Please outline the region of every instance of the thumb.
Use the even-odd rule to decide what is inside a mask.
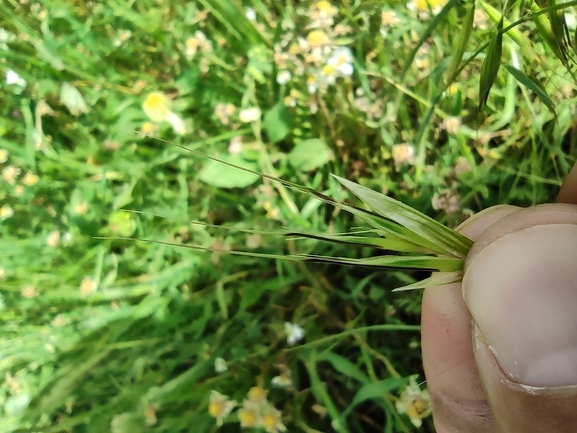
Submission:
[[[473,319],[473,345],[478,368],[489,402],[497,431],[514,433],[551,432],[577,432],[577,313],[577,206],[565,204],[549,204],[521,210],[498,221],[478,238],[467,257],[462,287],[464,299]]]

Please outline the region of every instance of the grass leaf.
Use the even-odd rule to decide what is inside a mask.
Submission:
[[[430,277],[426,279],[421,280],[414,283],[397,288],[392,291],[394,292],[407,291],[411,290],[420,289],[445,285],[460,282],[463,275],[462,270],[446,273],[435,274]]]
[[[503,18],[502,16],[497,25],[496,31],[493,35],[485,56],[482,68],[479,85],[479,104],[478,109],[480,112],[485,105],[490,91],[496,79],[500,67],[502,54],[503,28]]]
[[[553,115],[553,116],[557,117],[554,103],[548,95],[544,87],[536,80],[532,79],[526,75],[520,70],[510,65],[504,65],[505,69],[514,76],[517,81],[521,84],[526,87],[534,93],[546,106]]]
[[[447,83],[450,84],[457,78],[459,71],[458,69],[466,49],[468,45],[473,27],[475,14],[475,4],[473,1],[468,7],[467,13],[464,18],[460,33],[455,39],[452,51],[451,62],[447,74],[448,78]]]
[[[404,204],[385,195],[345,179],[338,176],[334,176],[338,181],[368,205],[371,210],[378,214],[395,222],[421,237],[437,244],[442,248],[445,253],[458,257],[464,257],[468,252],[472,244],[471,240],[427,216]]]

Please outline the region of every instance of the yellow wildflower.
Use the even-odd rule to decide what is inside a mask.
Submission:
[[[21,171],[19,168],[12,166],[6,166],[2,171],[2,178],[8,183],[12,185],[15,183],[17,177],[20,175]]]
[[[170,105],[170,101],[163,93],[159,92],[151,92],[147,97],[142,106],[145,113],[152,121],[156,122],[160,122],[166,119],[166,118],[171,112]]]
[[[8,158],[8,151],[5,149],[1,149],[0,147],[0,164],[2,164],[6,162]]]
[[[54,247],[58,245],[60,238],[60,232],[57,230],[53,230],[47,237],[47,238],[46,242],[49,247]]]
[[[272,406],[269,405],[263,410],[262,415],[262,427],[269,433],[276,433],[283,432],[287,430],[286,426],[282,423],[281,418],[281,412]]]
[[[262,423],[260,412],[260,406],[258,403],[248,400],[244,400],[243,405],[238,411],[238,416],[240,424],[242,428],[252,428],[256,427]]]
[[[231,400],[226,396],[214,390],[212,390],[210,394],[209,401],[209,405],[208,410],[210,415],[216,419],[218,426],[222,426],[224,420],[231,412],[237,404],[235,401]]]
[[[267,391],[262,388],[258,386],[251,388],[248,393],[248,398],[251,402],[258,403],[266,402],[267,398]]]
[[[74,209],[77,214],[82,215],[86,214],[86,213],[88,209],[88,205],[86,201],[82,201],[82,202],[77,205],[76,205]]]
[[[319,47],[330,44],[330,40],[328,36],[321,30],[313,30],[308,34],[307,39],[308,45],[311,47]]]
[[[153,135],[155,131],[156,127],[155,126],[152,122],[144,122],[141,127],[141,134],[146,136]]]
[[[421,390],[416,382],[416,376],[411,376],[409,384],[405,390],[404,390],[396,404],[397,411],[401,414],[407,414],[409,417],[413,425],[418,428],[422,425],[422,420],[431,413],[431,409],[430,396],[428,390]]]
[[[414,12],[421,18],[426,18],[429,14],[436,15],[441,11],[448,1],[449,0],[410,0],[406,7],[411,11]]]
[[[82,281],[79,288],[80,294],[83,298],[90,295],[95,292],[97,288],[97,284],[95,280],[93,278],[89,277],[85,277]]]
[[[32,186],[39,182],[39,176],[31,172],[27,172],[22,181],[26,186]]]
[[[5,220],[13,216],[14,212],[14,211],[10,205],[6,204],[1,207],[0,208],[0,220]]]

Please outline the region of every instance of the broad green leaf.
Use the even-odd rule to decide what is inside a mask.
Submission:
[[[324,165],[332,159],[332,152],[326,143],[319,139],[308,139],[298,143],[288,156],[289,162],[297,169],[305,171],[311,171]]]
[[[258,167],[256,163],[247,161],[240,156],[227,154],[221,157],[222,161],[226,161],[238,167],[242,167],[251,170],[252,172],[237,169],[212,160],[207,163],[201,171],[199,175],[200,180],[209,185],[221,188],[241,188],[246,187],[254,183],[259,179],[259,175],[254,173]]]
[[[277,143],[284,139],[290,131],[290,120],[291,122],[290,112],[282,101],[275,105],[272,109],[265,114],[262,126],[265,130],[271,143]]]
[[[424,238],[436,243],[449,254],[459,257],[465,257],[473,243],[471,240],[405,204],[404,204],[385,195],[345,179],[338,176],[334,176],[340,183],[348,189],[369,206],[372,211],[399,224]]]
[[[510,65],[504,65],[508,72],[512,74],[519,83],[526,87],[534,93],[546,106],[553,115],[556,116],[555,104],[553,102],[549,97],[545,89],[542,84],[537,81],[532,79],[526,75],[520,70]]]
[[[500,67],[502,54],[503,28],[503,17],[499,20],[496,31],[493,36],[486,52],[485,58],[482,67],[479,84],[479,104],[478,108],[480,112],[487,102],[489,93],[496,79]]]

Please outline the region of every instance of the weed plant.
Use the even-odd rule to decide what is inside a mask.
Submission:
[[[390,432],[433,431],[420,361],[420,292],[392,293],[393,288],[418,284],[435,269],[450,272],[444,281],[456,280],[471,242],[451,229],[481,209],[501,202],[525,206],[552,200],[574,161],[574,64],[575,2],[460,2],[452,0],[305,2],[257,0],[123,1],[7,0],[0,4],[0,68],[2,72],[0,118],[0,432],[237,432],[246,427],[271,432]]]

